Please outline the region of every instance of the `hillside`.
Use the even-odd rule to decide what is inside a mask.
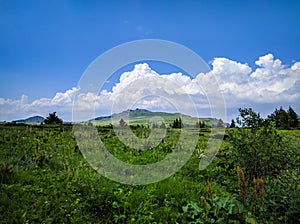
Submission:
[[[24,119],[15,120],[14,122],[19,123],[34,123],[38,124],[44,121],[45,119],[44,117],[38,116],[34,116]]]
[[[159,112],[155,112],[144,109],[137,109],[133,110],[127,110],[120,113],[116,113],[109,116],[98,117],[94,119],[90,120],[90,121],[96,125],[104,125],[108,124],[112,122],[112,120],[117,121],[121,119],[122,117],[124,120],[128,117],[131,125],[141,124],[146,125],[150,123],[153,118],[159,118],[165,121],[167,125],[172,124],[175,119],[181,117],[186,127],[187,126],[194,126],[196,122],[197,122],[199,118],[193,117],[191,116],[178,113]],[[201,118],[199,119],[205,121],[210,126],[214,119],[210,118]]]

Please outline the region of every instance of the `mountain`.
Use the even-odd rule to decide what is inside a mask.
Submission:
[[[39,123],[44,122],[45,118],[40,116],[34,116],[24,119],[16,120],[13,122],[20,123]]]

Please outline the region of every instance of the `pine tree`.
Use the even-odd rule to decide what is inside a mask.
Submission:
[[[63,123],[62,119],[59,118],[56,114],[56,112],[52,112],[54,113],[50,113],[48,117],[46,117],[46,119],[44,121],[45,124],[61,124]]]
[[[285,129],[289,128],[289,116],[287,112],[281,107],[280,108],[278,112],[278,115],[276,119],[277,123],[278,123],[277,127]]]
[[[278,128],[284,129],[288,129],[292,127],[297,127],[299,123],[299,117],[295,111],[290,106],[288,110],[286,112],[281,106],[279,110],[276,107],[275,110],[270,116],[269,114],[268,118],[269,120],[275,123],[275,127]]]
[[[220,120],[219,118],[217,125],[217,127],[224,127],[224,123],[221,118]]]
[[[172,128],[183,128],[183,124],[181,118],[178,119],[177,117],[173,122]]]
[[[173,122],[172,128],[177,128],[178,126],[178,119],[176,118]]]
[[[299,123],[299,117],[295,111],[290,107],[292,106],[289,106],[289,108],[287,112],[288,116],[288,121],[290,122],[288,122],[290,127],[297,127]]]
[[[122,117],[119,122],[120,126],[122,127],[126,126],[126,123]]]
[[[183,128],[184,126],[181,118],[179,118],[179,122],[178,126],[179,124],[178,128]]]
[[[162,124],[160,126],[161,129],[166,129],[166,125],[163,121]]]
[[[230,128],[235,128],[236,126],[235,127],[235,122],[233,118],[231,121]]]

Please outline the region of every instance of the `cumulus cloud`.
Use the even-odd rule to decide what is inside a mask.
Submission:
[[[79,89],[75,87],[64,92],[57,92],[53,98],[42,98],[35,100],[32,103],[28,102],[28,96],[24,95],[18,100],[0,98],[0,119],[8,121],[21,118],[25,118],[29,116],[40,115],[45,116],[54,111],[59,111],[62,117],[69,120],[68,113],[68,112],[72,107],[73,98]],[[63,115],[66,112],[68,115]]]
[[[211,62],[212,70],[206,74],[200,73],[195,77],[191,77],[181,73],[161,74],[155,71],[146,63],[137,64],[132,71],[124,72],[120,77],[119,81],[113,86],[111,91],[103,89],[99,94],[89,93],[81,93],[79,87],[74,87],[64,92],[56,93],[53,98],[42,98],[28,103],[28,98],[24,94],[19,100],[6,99],[0,98],[0,120],[10,120],[33,115],[40,114],[44,116],[53,111],[60,112],[65,120],[72,120],[73,101],[76,95],[78,104],[77,109],[82,111],[95,109],[95,115],[105,115],[131,108],[142,108],[154,110],[175,111],[179,109],[184,112],[195,115],[195,107],[200,117],[209,115],[203,113],[204,109],[207,112],[210,107],[209,101],[213,98],[215,92],[219,90],[223,95],[228,111],[246,106],[255,106],[261,107],[265,105],[270,105],[273,109],[282,105],[293,105],[299,112],[300,92],[300,61],[288,66],[283,64],[281,60],[277,59],[271,54],[267,54],[258,58],[255,63],[257,67],[253,69],[247,64],[242,63],[226,58],[216,58]],[[215,79],[219,83],[216,87]]]

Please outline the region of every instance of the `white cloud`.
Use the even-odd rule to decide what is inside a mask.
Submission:
[[[16,119],[25,118],[29,116],[40,115],[45,116],[54,111],[57,111],[61,113],[61,117],[65,119],[70,120],[70,113],[67,112],[72,109],[73,98],[79,89],[75,87],[64,92],[59,92],[52,98],[42,98],[34,101],[30,103],[28,102],[28,98],[26,95],[22,95],[21,99],[17,100],[0,98],[0,120],[12,120]],[[64,113],[68,113],[65,116]]]
[[[63,92],[56,93],[53,98],[42,98],[28,103],[28,97],[24,95],[18,100],[0,98],[0,120],[12,120],[38,114],[45,116],[52,111],[59,112],[64,120],[71,120],[72,116],[73,98],[79,93],[78,97],[79,107],[81,111],[96,109],[96,114],[108,115],[112,112],[118,112],[125,109],[140,107],[155,110],[161,110],[170,111],[178,109],[187,113],[193,113],[193,105],[197,107],[200,116],[203,115],[201,110],[209,108],[208,101],[206,94],[212,94],[217,90],[214,84],[214,76],[218,81],[220,90],[224,96],[228,111],[232,111],[235,108],[247,106],[256,106],[260,108],[265,105],[269,105],[273,109],[282,105],[291,105],[299,112],[300,92],[300,62],[296,62],[290,66],[283,65],[279,59],[275,59],[271,53],[261,57],[255,62],[257,68],[253,70],[248,65],[225,58],[215,58],[212,62],[212,70],[205,74],[201,73],[194,78],[188,76],[181,73],[163,74],[159,74],[155,71],[151,69],[149,65],[145,63],[136,65],[132,71],[126,72],[121,75],[118,83],[114,85],[111,91],[104,90],[98,95],[91,93],[80,93],[80,89],[76,87],[70,89]]]

